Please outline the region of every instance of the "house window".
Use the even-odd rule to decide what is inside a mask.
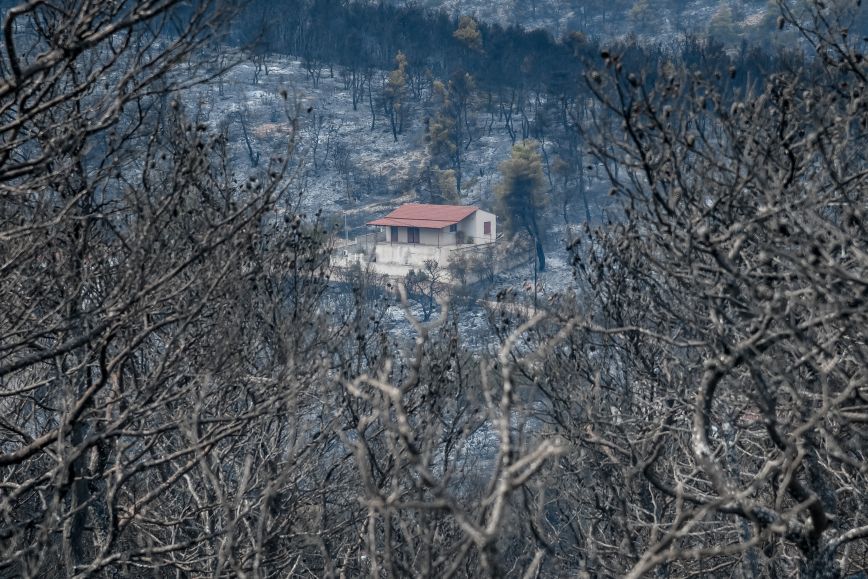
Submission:
[[[408,243],[420,243],[420,229],[416,227],[408,227]]]
[[[457,232],[457,224],[451,224],[449,227],[449,232]]]
[[[390,240],[393,244],[398,242],[398,227],[393,226],[391,227],[390,228]]]
[[[484,234],[487,235],[491,235],[491,223],[490,221],[486,221],[485,223],[484,221]]]

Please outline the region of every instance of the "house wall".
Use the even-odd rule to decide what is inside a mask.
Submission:
[[[467,238],[475,240],[476,231],[475,222],[475,216],[478,211],[477,212],[469,216],[463,220],[458,224],[458,228],[463,234],[465,238],[465,243],[469,239]]]
[[[474,225],[475,229],[474,238],[474,243],[489,243],[495,241],[497,236],[497,224],[495,215],[485,211],[479,210],[471,217],[474,217]],[[484,222],[491,222],[491,233],[488,235],[484,235]]]
[[[455,245],[457,242],[457,232],[449,232],[449,228],[448,226],[445,228],[440,230],[440,245]]]
[[[331,256],[331,263],[339,269],[334,279],[341,279],[341,270],[358,265],[364,268],[369,268],[376,273],[396,278],[403,278],[412,270],[421,270],[426,259],[435,259],[441,265],[443,280],[448,283],[458,283],[458,280],[453,280],[448,270],[448,261],[458,255],[463,255],[476,260],[486,260],[496,273],[504,259],[502,254],[498,257],[496,244],[451,245],[440,248],[414,244],[381,244],[377,245],[373,256],[361,251],[351,251],[346,247]],[[474,283],[482,277],[489,274],[482,270],[469,270],[461,278],[461,283]]]
[[[459,223],[459,229],[463,232],[466,237],[472,238],[474,244],[485,243],[489,243],[496,240],[497,232],[497,227],[496,218],[494,214],[481,210],[477,210],[476,212]],[[487,221],[491,222],[491,235],[484,235],[484,223]]]
[[[432,246],[453,245],[456,243],[456,233],[449,233],[448,227],[441,230],[433,229],[420,228],[420,244]],[[398,243],[404,244],[408,243],[408,227],[398,227]],[[391,227],[381,227],[380,230],[385,233],[380,238],[380,242],[391,243]]]
[[[428,259],[434,259],[443,266],[448,262],[448,253],[455,246],[443,247],[439,248],[435,245],[415,244],[405,244],[379,243],[376,248],[375,252],[377,264],[395,264],[419,267]]]
[[[439,230],[433,229],[420,228],[420,245],[438,246],[438,234]]]

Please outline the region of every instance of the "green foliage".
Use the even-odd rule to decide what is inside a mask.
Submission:
[[[428,122],[426,139],[430,160],[430,166],[434,175],[439,171],[449,170],[454,178],[455,188],[454,200],[460,199],[461,189],[463,151],[470,138],[465,128],[470,103],[476,88],[475,80],[469,73],[456,74],[447,84],[437,79],[432,84],[434,96],[439,105],[436,114]],[[438,179],[432,179],[430,185],[435,198],[442,189],[443,182]]]
[[[482,37],[475,19],[469,16],[461,16],[458,27],[453,34],[453,37],[473,50],[482,51]]]
[[[533,238],[540,270],[545,270],[545,258],[541,242],[543,229],[542,222],[548,199],[544,194],[545,182],[542,160],[539,151],[539,143],[534,140],[524,140],[513,146],[511,157],[499,165],[502,179],[496,190],[498,214],[505,219],[505,229],[513,235],[524,230]]]
[[[388,76],[385,89],[385,95],[389,98],[399,102],[402,95],[406,87],[407,81],[406,69],[407,67],[407,59],[403,52],[399,51],[396,55],[395,59],[396,67]]]
[[[633,27],[637,29],[643,29],[656,20],[657,13],[652,7],[649,0],[637,0],[628,12],[628,17]]]
[[[546,199],[544,195],[544,186],[545,182],[541,157],[538,151],[539,145],[535,140],[524,140],[513,146],[511,157],[500,164],[499,168],[503,178],[496,191],[499,215],[506,219],[506,228],[513,234],[534,227],[531,222],[539,218],[546,205]]]
[[[451,169],[440,170],[435,168],[432,172],[433,181],[432,186],[432,196],[436,201],[444,203],[458,203],[460,199],[457,188],[457,181],[455,171]]]
[[[407,58],[400,50],[395,56],[396,67],[388,76],[383,90],[385,111],[389,118],[394,140],[397,141],[397,135],[402,133],[406,114],[404,104],[407,82]]]
[[[733,41],[738,34],[738,28],[734,22],[734,18],[732,9],[728,0],[721,0],[717,10],[713,16],[709,23],[708,30],[709,35],[720,41],[729,42]]]
[[[453,107],[448,88],[440,81],[435,81],[433,87],[440,101],[440,106],[438,112],[430,121],[426,138],[432,165],[436,167],[446,167],[451,166],[453,157],[458,150],[457,117],[453,111]]]

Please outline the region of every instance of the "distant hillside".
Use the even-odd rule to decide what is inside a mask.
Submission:
[[[557,37],[568,32],[579,31],[593,37],[608,38],[625,36],[632,33],[642,38],[661,40],[674,39],[687,34],[712,34],[728,42],[739,42],[741,38],[751,39],[770,29],[775,17],[773,4],[766,0],[611,0],[607,1],[585,0],[502,0],[495,2],[483,0],[394,0],[396,4],[409,5],[444,11],[454,15],[471,15],[483,20],[507,26],[516,25],[526,28],[543,28]]]

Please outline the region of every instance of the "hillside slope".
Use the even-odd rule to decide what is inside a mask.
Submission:
[[[507,0],[496,2],[486,2],[482,0],[394,0],[395,4],[419,6],[434,10],[441,10],[454,15],[471,15],[479,19],[507,26],[514,25],[530,29],[539,28],[547,30],[557,37],[572,31],[579,31],[590,36],[602,38],[622,37],[631,34],[654,41],[667,41],[689,34],[713,34],[727,41],[736,42],[743,38],[751,39],[769,28],[767,17],[775,10],[767,0],[614,0],[606,2],[591,2],[584,0]]]

